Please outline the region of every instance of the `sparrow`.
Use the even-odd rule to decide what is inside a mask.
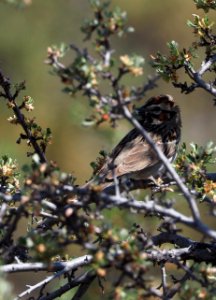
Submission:
[[[114,184],[114,177],[120,180],[124,179],[129,180],[142,180],[149,179],[154,181],[165,174],[165,168],[155,152],[137,129],[133,128],[114,148],[110,154],[105,160],[103,164],[97,172],[94,178],[87,183],[84,187],[97,183],[101,186],[102,190]],[[155,143],[163,152],[170,162],[173,162],[176,156],[181,134],[181,120],[180,109],[175,103],[172,96],[166,94],[150,98],[143,106],[137,109],[135,114],[137,119],[150,136]]]

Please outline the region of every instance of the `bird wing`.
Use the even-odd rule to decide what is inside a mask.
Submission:
[[[114,165],[116,165],[115,171],[116,177],[120,176],[134,172],[140,171],[157,163],[158,161],[157,155],[155,153],[151,148],[150,145],[145,142],[142,137],[138,136],[135,140],[130,143],[128,143],[127,147],[124,148],[115,159],[114,161]]]
[[[105,165],[102,168],[99,174],[103,176],[108,180],[113,180],[113,173],[110,169],[110,164],[114,164],[115,175],[118,177],[135,172],[140,171],[148,167],[154,166],[159,160],[156,153],[151,149],[151,147],[144,139],[140,134],[136,134],[137,131],[131,131],[114,149]],[[160,147],[162,146],[159,137],[154,135],[154,139],[156,144]]]

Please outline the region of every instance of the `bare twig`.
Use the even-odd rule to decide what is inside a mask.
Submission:
[[[50,300],[55,299],[59,297],[71,289],[77,286],[84,284],[88,282],[90,283],[94,280],[96,276],[94,272],[92,271],[88,271],[74,279],[70,281],[70,279],[66,284],[47,295],[40,297],[40,300]],[[77,299],[79,299],[78,297]]]
[[[99,196],[98,194],[98,200],[104,200],[105,203],[108,202],[106,205],[107,208],[109,202],[116,206],[120,206],[126,208],[132,208],[136,210],[154,213],[156,213],[161,215],[170,217],[177,222],[179,222],[188,226],[202,233],[207,236],[212,237],[210,238],[216,239],[216,231],[213,230],[199,220],[200,221],[195,221],[192,217],[188,217],[172,208],[168,208],[161,206],[157,204],[153,201],[141,201],[131,200],[131,201],[127,198],[114,196],[103,193],[102,192]]]
[[[89,264],[91,262],[92,258],[91,256],[86,256],[78,258],[77,258],[70,262],[62,263],[65,266],[61,270],[54,274],[48,277],[42,281],[33,286],[31,286],[26,290],[18,295],[18,297],[14,300],[17,300],[31,293],[36,289],[41,287],[47,284],[56,278],[59,277],[64,274],[81,266]],[[49,268],[50,267],[46,268],[49,269]]]
[[[21,219],[22,213],[24,210],[24,206],[22,205],[21,204],[11,217],[11,221],[9,225],[8,223],[8,227],[7,230],[3,236],[0,241],[0,246],[5,245],[3,244],[7,241],[10,241],[20,219]]]
[[[161,274],[162,282],[163,294],[163,298],[164,300],[168,300],[169,298],[167,296],[167,292],[168,288],[167,283],[167,277],[165,265],[166,264],[162,263],[161,268]]]
[[[207,71],[208,71],[211,66],[216,62],[216,55],[212,55],[207,61],[202,63],[202,65],[198,71],[195,71],[191,65],[191,64],[186,63],[185,65],[185,69],[188,74],[193,81],[195,81],[196,84],[197,82],[197,87],[201,87],[214,96],[216,96],[216,88],[213,87],[213,83],[208,83],[202,79],[202,75]]]
[[[3,203],[0,208],[0,225],[2,223],[3,219],[4,216],[7,210],[7,206],[8,207],[6,203]]]
[[[43,263],[30,263],[12,264],[0,266],[0,272],[9,273],[13,273],[27,271],[46,271],[51,272],[64,271],[69,269],[71,270],[76,268],[79,267],[90,264],[92,261],[92,256],[90,255],[86,255],[79,257],[67,262],[55,262],[51,264]]]
[[[130,101],[139,99],[139,97],[143,98],[148,91],[153,89],[157,87],[157,81],[161,78],[160,75],[156,74],[153,76],[148,76],[147,81],[142,87],[133,91],[134,94],[135,95],[130,97]]]
[[[93,281],[96,277],[95,272],[90,271],[87,273],[86,274],[85,278],[83,278],[82,282],[76,292],[72,299],[73,300],[80,300],[87,291]]]

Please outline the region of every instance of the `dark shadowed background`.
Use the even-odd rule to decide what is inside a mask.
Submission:
[[[88,0],[33,0],[33,4],[25,9],[17,9],[13,6],[7,5],[0,2],[0,67],[3,71],[14,83],[25,80],[27,88],[23,95],[30,95],[35,101],[35,109],[31,114],[36,116],[38,123],[45,127],[51,127],[53,134],[53,142],[48,151],[48,158],[56,161],[63,170],[73,173],[77,178],[78,185],[86,181],[91,174],[90,162],[96,158],[100,149],[111,150],[112,146],[128,131],[127,123],[120,124],[116,130],[110,129],[108,125],[104,125],[98,128],[85,128],[80,124],[84,116],[81,103],[85,103],[81,97],[71,98],[60,91],[63,87],[58,78],[49,74],[49,68],[45,63],[47,47],[54,44],[58,45],[62,42],[76,44],[81,47],[86,47],[80,28],[83,19],[91,15]],[[181,48],[189,46],[194,39],[192,32],[186,25],[186,20],[192,19],[192,14],[197,12],[192,0],[135,0],[131,1],[117,0],[112,2],[114,6],[119,6],[128,12],[128,23],[135,28],[135,33],[113,41],[113,46],[116,50],[116,56],[133,53],[143,55],[146,59],[143,79],[154,72],[148,64],[150,54],[154,54],[158,51],[167,52],[166,42],[175,40],[179,43]],[[183,127],[182,141],[204,144],[210,140],[215,140],[215,108],[211,96],[200,90],[190,95],[183,95],[170,84],[166,83],[160,80],[158,88],[148,94],[147,98],[157,94],[168,93],[174,96],[182,111]],[[20,167],[29,160],[25,155],[27,148],[24,144],[19,145],[15,144],[21,129],[17,126],[11,125],[7,120],[11,113],[0,98],[1,103],[0,116],[1,120],[0,135],[0,155],[7,154],[13,158],[17,158]],[[128,84],[136,81],[128,77]],[[18,289],[22,290],[25,285],[21,285]]]

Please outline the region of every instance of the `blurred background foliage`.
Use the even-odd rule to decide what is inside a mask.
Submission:
[[[63,86],[57,77],[50,75],[48,66],[44,63],[48,46],[59,45],[63,42],[67,44],[73,43],[82,48],[90,45],[83,41],[84,36],[80,31],[80,27],[84,19],[91,15],[88,0],[36,0],[24,8],[19,8],[14,5],[9,5],[4,1],[0,1],[0,67],[14,83],[25,80],[27,88],[23,95],[29,95],[34,99],[35,109],[31,114],[36,116],[37,122],[43,127],[51,127],[53,135],[53,142],[48,149],[48,159],[57,161],[61,169],[74,175],[77,179],[78,184],[85,182],[91,175],[92,170],[89,163],[95,160],[100,149],[110,150],[128,130],[128,123],[120,122],[117,129],[111,129],[108,124],[103,124],[98,128],[91,127],[87,128],[80,124],[88,113],[88,107],[84,105],[86,100],[79,96],[74,99],[61,92]],[[134,53],[142,55],[146,58],[143,78],[138,80],[127,75],[128,84],[134,84],[143,82],[149,74],[155,73],[148,63],[151,54],[155,54],[158,50],[162,53],[168,52],[166,42],[174,40],[180,44],[180,48],[187,47],[193,42],[194,38],[192,31],[186,24],[187,20],[192,19],[192,14],[197,12],[193,0],[135,0],[131,1],[113,0],[111,6],[119,6],[128,13],[128,24],[135,28],[135,32],[119,39],[115,38],[112,45],[116,52],[116,56]],[[183,127],[182,142],[194,142],[201,145],[210,140],[214,141],[215,131],[214,127],[215,117],[215,109],[213,105],[212,97],[205,92],[200,90],[188,95],[183,95],[169,83],[160,80],[156,89],[148,93],[147,98],[153,95],[167,93],[174,96],[182,111]],[[29,161],[25,154],[27,146],[23,144],[15,145],[21,129],[17,126],[13,126],[6,120],[10,115],[8,108],[2,103],[0,111],[1,124],[0,131],[0,156],[6,154],[17,160],[20,167]],[[130,224],[136,221],[136,216],[126,215],[120,211],[112,216],[117,218],[120,226],[120,217]],[[28,282],[29,274],[24,274],[22,278],[21,290]],[[151,231],[154,227],[154,222],[146,220],[146,229]],[[20,281],[19,275],[14,274],[10,277]],[[34,275],[34,281],[38,282],[38,277]],[[203,12],[199,11],[201,17]]]
[[[54,137],[53,142],[48,151],[48,158],[56,161],[63,170],[73,173],[77,178],[77,183],[82,183],[89,178],[91,171],[90,162],[96,158],[100,149],[109,150],[129,129],[123,121],[116,130],[110,129],[108,124],[97,128],[85,128],[80,124],[86,115],[86,109],[82,108],[85,100],[80,97],[73,99],[60,91],[63,87],[56,76],[50,76],[48,66],[44,64],[46,56],[47,47],[54,44],[58,45],[62,42],[76,44],[82,48],[89,45],[83,41],[84,36],[80,31],[80,26],[85,18],[91,16],[88,1],[84,0],[77,1],[73,0],[36,0],[22,10],[13,5],[9,5],[4,1],[0,1],[0,17],[1,21],[0,36],[0,68],[15,82],[26,81],[27,89],[22,95],[30,95],[35,101],[35,110],[31,114],[36,116],[38,123],[45,127],[51,127]],[[112,6],[119,6],[128,12],[128,23],[135,28],[135,33],[129,34],[125,37],[113,40],[113,47],[116,51],[117,56],[133,53],[143,55],[146,59],[143,78],[154,72],[148,64],[150,54],[155,54],[158,49],[163,53],[167,52],[166,42],[175,40],[180,44],[180,48],[189,46],[194,39],[192,32],[186,25],[186,20],[192,19],[192,13],[197,13],[193,1],[183,0],[166,0],[162,1],[136,0],[132,1],[112,0]],[[188,142],[192,141],[201,144],[205,143],[209,140],[214,140],[214,114],[213,103],[210,96],[201,90],[190,95],[181,95],[179,91],[163,81],[159,81],[159,87],[147,95],[168,93],[174,96],[181,108],[183,121],[183,133],[182,140]],[[9,111],[6,106],[2,105],[0,110],[1,128],[0,155],[7,154],[17,159],[20,166],[29,160],[24,155],[24,144],[19,145],[15,144],[20,128],[10,125],[6,120],[9,116]],[[127,75],[128,84],[135,84],[137,80]]]

